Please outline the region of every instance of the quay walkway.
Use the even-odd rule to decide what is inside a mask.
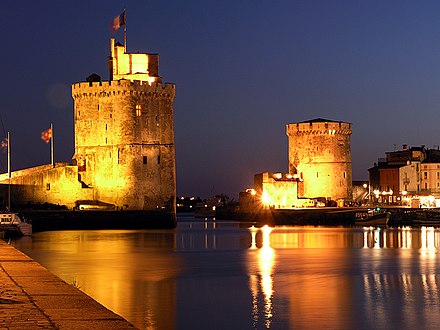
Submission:
[[[136,329],[131,323],[106,308],[73,286],[68,284],[53,274],[32,259],[0,239],[0,330],[23,329],[85,329],[89,330],[96,329]]]

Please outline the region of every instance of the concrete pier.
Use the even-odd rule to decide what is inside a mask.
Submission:
[[[73,286],[68,284],[50,272],[32,259],[0,239],[0,330],[13,329],[101,329],[136,329],[133,325],[118,315],[109,310]]]

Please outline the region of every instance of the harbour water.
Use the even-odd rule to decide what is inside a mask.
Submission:
[[[196,219],[189,215],[179,217],[178,228],[171,230],[120,230],[43,232],[11,241],[13,245],[27,254],[67,282],[76,286],[108,308],[122,316],[141,329],[396,329],[429,329],[440,325],[440,229],[429,227],[410,228],[276,227],[255,228],[245,223]]]

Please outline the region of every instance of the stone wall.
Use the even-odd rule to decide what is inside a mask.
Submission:
[[[11,205],[18,206],[22,206],[29,203],[34,204],[42,204],[47,203],[65,206],[70,209],[74,207],[77,200],[93,200],[93,189],[85,189],[78,180],[78,170],[77,166],[70,166],[64,163],[57,163],[54,168],[50,165],[45,165],[18,171],[12,173],[10,182],[11,186]],[[6,173],[0,176],[0,183],[2,186],[2,198],[1,207],[5,208],[7,205],[7,188],[9,181]]]
[[[289,163],[289,172],[293,174],[297,174],[302,181],[303,188],[299,191],[304,194],[301,197],[315,198],[318,197],[326,197],[334,200],[341,199],[351,199],[352,195],[352,168],[350,142],[350,136],[352,132],[352,125],[349,123],[319,120],[314,120],[307,122],[295,123],[286,125],[286,132],[288,137]]]
[[[127,209],[153,210],[175,208],[175,161],[174,138],[174,116],[173,101],[175,94],[175,85],[171,84],[148,83],[140,81],[119,80],[107,82],[79,83],[72,86],[72,95],[74,99],[75,137],[75,147],[74,164],[78,165],[80,180],[84,185],[94,188],[96,199]]]

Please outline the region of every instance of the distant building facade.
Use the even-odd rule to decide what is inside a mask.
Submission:
[[[352,169],[350,139],[352,132],[352,124],[349,123],[318,118],[313,120],[285,125],[288,138],[289,173],[272,173],[266,172],[254,175],[254,189],[248,189],[240,194],[240,206],[243,210],[250,211],[263,207],[282,208],[305,207],[309,206],[333,204],[329,201],[353,201],[352,176]]]
[[[411,198],[421,196],[427,196],[432,195],[433,198],[440,198],[440,149],[427,149],[423,146],[419,147],[409,147],[403,144],[402,149],[391,152],[386,152],[386,158],[379,159],[369,171],[371,194],[374,199],[380,202],[394,203],[399,202],[406,198]]]
[[[310,198],[323,197],[333,200],[343,199],[348,200],[352,200],[352,167],[350,138],[352,133],[352,124],[339,121],[335,121],[319,118],[307,121],[289,124],[286,125],[286,133],[288,137],[288,149],[289,173],[298,175],[301,180],[299,188],[299,196]]]
[[[95,74],[89,77],[86,82],[72,84],[72,96],[74,101],[75,153],[72,160],[72,165],[57,163],[54,168],[47,166],[13,172],[11,181],[14,191],[15,203],[26,201],[34,203],[50,203],[64,205],[71,209],[83,200],[106,203],[117,208],[133,210],[167,210],[175,213],[176,191],[174,129],[174,112],[173,105],[175,94],[175,84],[163,84],[158,72],[158,54],[126,54],[123,46],[111,39],[110,46],[109,68],[110,80],[101,82],[100,77]],[[0,183],[7,183],[7,175],[3,174],[0,178]]]

